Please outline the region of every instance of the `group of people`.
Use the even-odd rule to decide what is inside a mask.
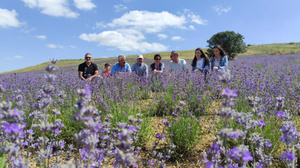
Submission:
[[[210,61],[201,48],[195,49],[195,55],[191,64],[192,68],[192,72],[202,72],[206,75],[210,70],[218,72],[223,71],[228,71],[228,58],[224,50],[217,44],[213,49],[213,56]],[[104,65],[105,71],[102,72],[103,76],[111,76],[116,74],[129,73],[135,73],[139,76],[147,77],[149,73],[148,70],[148,65],[144,63],[144,59],[143,55],[137,55],[137,62],[130,67],[129,63],[126,62],[126,57],[123,55],[118,55],[118,63],[114,64],[111,69],[111,65],[107,63]],[[79,65],[78,70],[79,77],[81,80],[90,81],[99,75],[98,68],[96,64],[92,62],[92,57],[90,53],[86,53],[85,56],[85,62]],[[169,72],[178,72],[183,71],[187,73],[189,72],[188,66],[185,60],[180,58],[177,52],[172,51],[170,55]],[[161,62],[161,58],[160,54],[154,54],[154,62],[149,67],[150,73],[152,74],[161,73],[165,70],[164,63]]]

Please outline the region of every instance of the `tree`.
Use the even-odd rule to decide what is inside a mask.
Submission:
[[[216,45],[219,45],[224,49],[230,60],[234,59],[237,55],[239,53],[247,52],[246,51],[247,46],[243,40],[245,38],[240,34],[233,31],[223,31],[225,32],[220,32],[214,35],[208,40],[207,39],[208,46],[209,48],[207,52],[210,57],[213,56],[212,48]]]

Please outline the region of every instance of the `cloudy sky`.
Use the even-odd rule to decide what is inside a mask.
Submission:
[[[204,0],[160,0],[0,0],[0,73],[39,64],[48,61],[53,58],[62,59],[76,59],[83,58],[85,53],[90,52],[94,58],[109,57],[114,57],[120,54],[130,55],[175,50],[187,50],[199,47],[207,48],[207,40],[216,33],[229,30],[242,34],[245,38],[246,44],[260,44],[294,42],[300,42],[300,0],[294,0],[225,0],[208,1]]]

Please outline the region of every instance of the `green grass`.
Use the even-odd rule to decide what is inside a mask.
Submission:
[[[249,45],[246,52],[238,55],[274,55],[295,54],[299,54],[300,52],[300,43],[291,42],[289,43],[278,43],[274,44],[254,45]],[[77,68],[78,64],[79,64],[85,61],[82,59],[72,59],[68,60],[60,60],[56,63],[58,67],[70,66],[75,65],[73,66]],[[6,73],[24,72],[37,70],[44,69],[48,62],[46,62],[41,64],[21,69],[13,71],[5,72]],[[180,56],[178,57],[185,59],[192,59],[194,56],[194,49],[190,50],[177,51]],[[167,59],[168,61],[170,55],[170,51],[166,51],[168,52],[156,52],[159,53],[162,57],[162,59]],[[153,58],[156,53],[142,53],[145,59],[149,59],[153,60]],[[97,61],[110,60],[115,59],[117,63],[117,61],[116,57],[113,57],[109,58],[94,58],[93,61]],[[136,58],[136,55],[128,55],[127,58]],[[204,52],[206,52],[208,48],[203,48]]]

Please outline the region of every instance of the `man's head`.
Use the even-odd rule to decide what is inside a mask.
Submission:
[[[123,56],[122,54],[118,56],[118,61],[120,66],[123,67],[124,66],[126,62],[126,58],[124,54]]]
[[[170,59],[174,62],[178,62],[178,53],[176,51],[172,51],[170,55]]]
[[[92,57],[90,53],[86,53],[85,56],[85,62],[87,63],[91,63],[92,59]]]
[[[143,57],[144,56],[140,54],[140,55],[137,56],[137,61],[140,66],[142,64],[144,59]]]
[[[108,71],[109,71],[111,67],[109,63],[106,63],[104,66],[105,70]]]

